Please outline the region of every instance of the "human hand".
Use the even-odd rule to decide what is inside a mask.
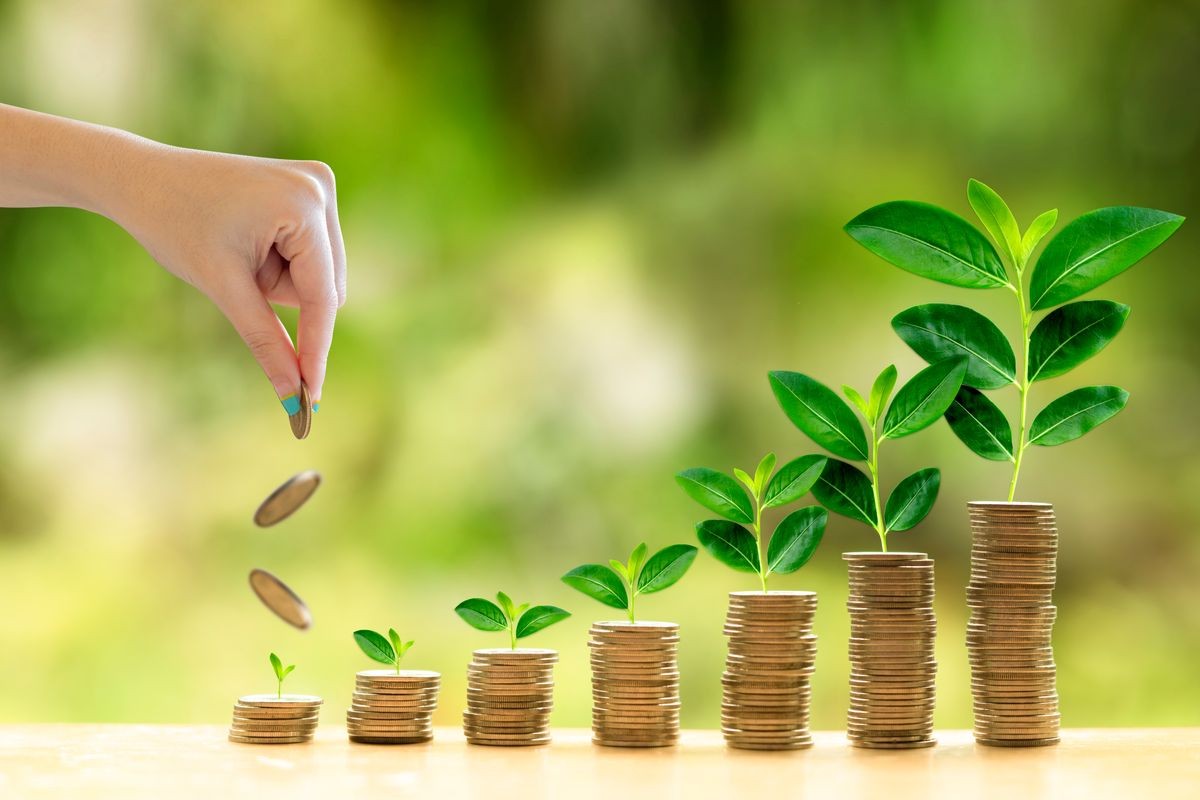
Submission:
[[[346,297],[346,257],[338,217],[333,170],[321,162],[278,160],[182,149],[139,140],[144,152],[108,214],[131,233],[164,268],[201,290],[228,318],[263,369],[289,414],[298,412],[300,381],[304,380],[314,404],[320,400],[337,310]],[[274,303],[300,308],[296,348],[270,304]]]

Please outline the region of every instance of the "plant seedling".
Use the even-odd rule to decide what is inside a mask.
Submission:
[[[830,458],[812,488],[815,497],[828,509],[872,527],[878,535],[882,551],[887,552],[887,534],[912,529],[929,513],[937,497],[941,473],[935,468],[922,469],[901,480],[883,506],[880,489],[879,450],[883,441],[912,435],[937,421],[946,411],[960,389],[967,367],[967,359],[957,356],[941,360],[916,374],[892,396],[898,370],[890,364],[876,378],[867,398],[848,385],[842,390],[866,421],[870,434],[868,439],[856,414],[836,393],[818,381],[800,373],[779,371],[769,373],[770,384],[780,405],[790,420],[813,441],[843,459],[866,462],[869,475],[845,461]]]
[[[1123,327],[1130,307],[1106,300],[1072,301],[1128,269],[1166,241],[1184,222],[1183,216],[1152,209],[1122,206],[1096,209],[1068,223],[1045,246],[1025,282],[1031,255],[1057,222],[1057,208],[1037,216],[1023,234],[1006,202],[988,186],[973,179],[968,182],[968,200],[996,247],[972,223],[945,209],[921,202],[895,201],[872,207],[846,224],[845,231],[863,246],[892,264],[926,278],[963,288],[1009,290],[1017,301],[1022,357],[1019,372],[1013,347],[995,324],[969,307],[947,304],[920,305],[903,311],[891,321],[896,332],[918,355],[932,363],[955,354],[967,358],[968,366],[963,385],[945,415],[956,436],[982,458],[1012,463],[1008,500],[1013,501],[1024,454],[1030,445],[1053,446],[1074,440],[1117,414],[1127,404],[1128,392],[1116,386],[1091,386],[1075,389],[1050,402],[1028,424],[1028,402],[1032,384],[1064,374],[1104,349]],[[1019,396],[1019,421],[1015,445],[1009,419],[982,391],[1014,386]],[[1034,312],[1050,311],[1033,327]]]
[[[763,593],[767,591],[768,576],[773,573],[786,574],[794,572],[810,560],[821,540],[827,523],[827,512],[818,505],[800,508],[782,519],[769,537],[764,536],[762,516],[764,510],[784,506],[797,501],[813,488],[826,467],[827,457],[819,455],[806,455],[789,462],[775,472],[776,455],[769,452],[759,463],[753,477],[741,469],[733,469],[737,479],[716,470],[700,467],[681,471],[675,477],[677,482],[693,500],[724,518],[703,521],[695,526],[699,541],[716,559],[736,570],[758,573]]]
[[[277,698],[282,699],[282,687],[284,679],[296,669],[295,665],[284,666],[280,658],[274,652],[270,652],[269,658],[273,671],[277,679]]]
[[[403,657],[413,645],[415,641],[404,642],[393,627],[388,632],[387,637],[375,631],[366,629],[358,630],[353,633],[354,639],[363,653],[373,660],[394,667],[397,674],[401,673],[401,662]]]
[[[570,616],[569,612],[552,605],[540,605],[531,607],[527,602],[517,607],[505,592],[497,592],[498,604],[482,598],[470,598],[456,606],[455,611],[466,623],[479,630],[486,631],[508,631],[511,649],[515,649],[518,640],[529,636]]]
[[[681,579],[694,561],[697,551],[697,547],[682,544],[670,545],[647,559],[647,544],[641,543],[632,552],[626,564],[612,558],[608,566],[599,564],[584,564],[573,569],[561,577],[564,583],[610,607],[626,610],[630,622],[635,622],[635,602],[638,595],[657,592],[672,586]]]

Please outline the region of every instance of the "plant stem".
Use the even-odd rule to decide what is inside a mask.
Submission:
[[[874,502],[876,509],[876,519],[874,528],[880,540],[882,552],[887,552],[887,544],[883,518],[883,511],[879,484],[878,453],[881,441],[877,432],[878,420],[873,420],[871,424],[871,433],[872,443],[870,455],[868,462],[873,493]]]
[[[767,567],[764,550],[762,545],[761,526],[762,510],[761,501],[756,492],[754,497],[755,509],[755,519],[752,525],[753,532],[759,552],[760,562],[760,566],[758,572],[763,593],[767,594]]]
[[[277,699],[282,699],[282,680],[277,680]]]
[[[628,613],[629,622],[631,623],[635,622],[635,611],[636,591],[632,580],[627,581],[629,602],[627,611]]]
[[[1016,443],[1016,449],[1013,461],[1014,465],[1008,493],[1008,502],[1013,501],[1026,444],[1028,397],[1030,386],[1028,371],[1030,344],[1030,324],[1033,313],[1026,308],[1022,277],[1025,264],[1016,264],[1017,281],[1014,288],[1021,318],[1021,332],[1023,352],[1020,381],[1017,385],[1020,397],[1020,405],[1019,428]]]
[[[508,628],[510,636],[510,643],[511,649],[515,650],[517,641],[516,630],[516,620],[509,620],[509,624]]]

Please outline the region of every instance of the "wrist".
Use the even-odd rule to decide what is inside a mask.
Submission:
[[[0,206],[21,207],[53,206],[78,208],[107,216],[116,221],[131,204],[133,188],[146,168],[146,151],[160,145],[118,130],[0,104]]]

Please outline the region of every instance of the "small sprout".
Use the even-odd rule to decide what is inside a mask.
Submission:
[[[697,547],[681,544],[668,546],[647,559],[647,546],[643,542],[633,550],[626,564],[614,559],[607,566],[600,564],[585,564],[571,570],[561,578],[566,584],[608,606],[626,610],[630,621],[635,621],[635,600],[638,595],[660,591],[674,584],[681,579],[693,562],[697,552]]]
[[[462,602],[455,608],[455,612],[469,625],[481,631],[508,631],[511,649],[516,649],[517,640],[531,635],[570,616],[569,612],[551,605],[540,605],[531,607],[527,602],[517,607],[505,592],[498,592],[497,597],[498,604],[482,598],[471,598]]]
[[[280,658],[273,652],[269,654],[269,658],[272,668],[277,679],[277,698],[282,699],[282,687],[284,679],[296,669],[295,665],[284,666]]]
[[[676,481],[693,500],[724,518],[707,520],[695,526],[700,543],[716,558],[734,570],[758,573],[762,590],[766,593],[768,576],[773,573],[784,574],[796,571],[811,558],[822,538],[827,520],[826,511],[818,506],[805,507],[791,513],[777,525],[764,553],[763,511],[793,503],[812,490],[826,466],[827,457],[819,455],[806,455],[789,462],[775,472],[776,456],[769,452],[759,463],[753,476],[741,469],[734,469],[737,481],[723,473],[707,468],[688,469],[676,474]]]
[[[387,638],[375,631],[366,629],[355,631],[353,635],[356,642],[363,653],[373,660],[394,667],[397,674],[401,672],[401,662],[404,656],[413,645],[415,641],[404,642],[393,627],[388,632]]]

